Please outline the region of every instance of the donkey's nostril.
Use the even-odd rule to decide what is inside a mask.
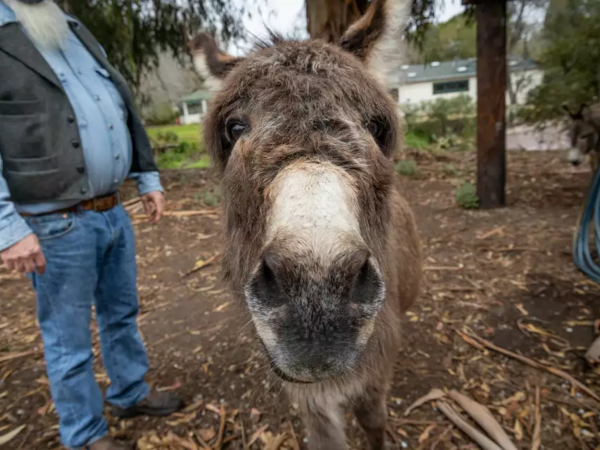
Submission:
[[[272,307],[280,306],[285,302],[283,290],[278,278],[278,273],[280,270],[280,260],[274,252],[266,252],[263,256],[259,267],[252,279],[250,281],[248,287],[248,293],[253,300],[263,306]]]
[[[384,280],[373,258],[368,257],[361,266],[354,280],[351,292],[350,299],[353,303],[370,304],[382,303],[385,292]]]

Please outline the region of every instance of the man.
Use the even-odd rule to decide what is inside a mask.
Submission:
[[[106,59],[104,51],[88,30],[77,20],[64,14],[52,0],[0,0],[0,184],[0,258],[9,269],[29,273],[37,293],[38,312],[51,391],[60,420],[61,439],[67,447],[97,450],[119,450],[127,448],[109,437],[107,424],[103,417],[103,397],[94,377],[90,326],[93,304],[96,309],[104,364],[111,381],[106,395],[115,416],[130,417],[138,414],[167,415],[181,408],[183,402],[174,394],[152,392],[143,379],[148,369],[147,357],[136,323],[138,308],[134,238],[132,226],[116,192],[127,175],[137,180],[139,191],[151,222],[159,221],[164,207],[164,198],[149,142],[124,79]]]

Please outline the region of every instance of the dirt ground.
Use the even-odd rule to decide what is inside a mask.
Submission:
[[[428,402],[405,417],[406,407],[433,388],[456,389],[487,406],[520,449],[530,449],[536,421],[536,389],[540,389],[541,442],[544,449],[592,449],[600,447],[600,403],[547,370],[531,368],[516,359],[469,345],[455,330],[468,332],[502,347],[568,373],[600,395],[600,376],[581,357],[595,335],[593,321],[600,317],[600,289],[576,271],[571,258],[571,244],[576,221],[590,178],[587,168],[573,169],[567,165],[563,154],[548,152],[510,152],[508,160],[508,208],[491,211],[467,211],[457,207],[454,198],[457,185],[474,179],[475,160],[473,154],[414,155],[419,165],[419,175],[402,178],[403,192],[415,210],[424,246],[425,285],[419,302],[408,312],[404,325],[404,345],[395,365],[393,386],[389,396],[389,434],[398,449],[472,449],[479,448],[441,414],[435,403]],[[205,210],[204,215],[166,217],[159,225],[148,225],[133,212],[137,238],[141,308],[139,321],[153,367],[147,380],[158,389],[180,391],[189,405],[184,412],[165,419],[138,418],[119,422],[106,410],[114,435],[138,444],[139,449],[303,449],[304,429],[294,405],[288,403],[279,383],[267,372],[252,330],[222,282],[218,263],[186,276],[182,275],[220,252],[218,208],[206,207],[204,193],[215,185],[204,171],[167,171],[163,173],[170,211]],[[49,393],[35,311],[35,297],[26,279],[0,270],[0,437],[19,431],[3,448],[14,450],[59,448],[57,418]],[[348,414],[349,443],[356,450],[367,448],[354,418]],[[104,389],[109,383],[99,358],[96,328],[93,324],[98,380]],[[129,199],[134,192],[129,184],[123,190]]]

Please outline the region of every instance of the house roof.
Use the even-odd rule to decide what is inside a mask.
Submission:
[[[194,101],[209,100],[212,96],[212,92],[202,89],[200,89],[180,99],[181,102],[186,103]]]
[[[462,79],[476,76],[477,62],[476,58],[441,62],[431,62],[426,64],[412,65],[404,65],[400,66],[391,72],[388,77],[388,81],[390,85],[397,85],[417,83],[451,79]],[[538,68],[534,60],[528,59],[509,59],[508,65],[511,72],[531,70]]]

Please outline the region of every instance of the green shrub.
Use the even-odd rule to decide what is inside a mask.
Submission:
[[[463,208],[468,209],[477,209],[479,205],[479,201],[476,190],[476,186],[471,183],[465,183],[458,188],[456,192],[456,200],[459,205]]]
[[[163,135],[162,136],[162,140],[167,143],[175,143],[179,142],[179,136],[173,131],[168,131]]]
[[[175,119],[179,116],[179,112],[173,109],[173,107],[168,103],[160,103],[162,104],[154,105],[144,116],[146,125],[150,126],[167,125],[175,123]]]
[[[174,148],[170,148],[164,152],[160,153],[157,159],[158,168],[171,169],[177,169],[181,168],[189,161],[198,157],[201,153],[198,143],[194,142],[183,141],[178,143]],[[176,135],[174,136],[178,139]]]
[[[444,164],[442,168],[444,174],[448,176],[457,176],[459,172],[457,168],[454,164]]]
[[[413,160],[400,160],[395,164],[395,168],[397,173],[403,176],[413,176],[418,174],[418,168],[416,162]]]
[[[417,105],[405,104],[401,106],[408,133],[413,133],[433,140],[454,135],[467,139],[475,136],[476,132],[476,106],[471,97],[465,94],[449,98],[439,98],[433,101],[423,102]]]
[[[420,149],[429,146],[432,142],[431,136],[425,133],[418,131],[408,131],[405,136],[405,145],[411,148]]]
[[[220,205],[222,196],[220,189],[218,186],[207,191],[197,195],[197,199],[201,199],[204,203],[206,205],[210,207],[216,207]]]

